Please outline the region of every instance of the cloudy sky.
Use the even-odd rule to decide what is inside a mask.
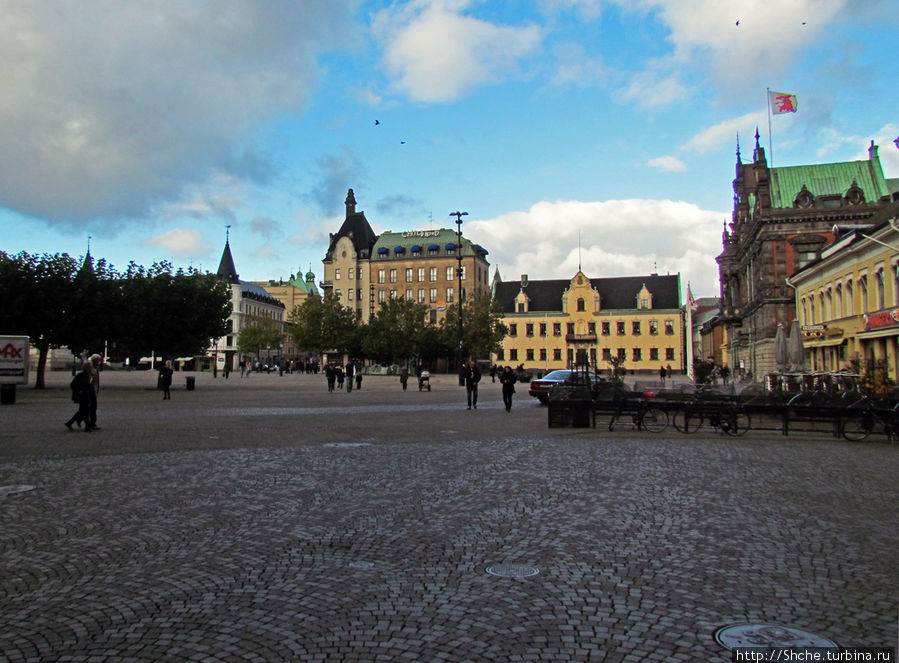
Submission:
[[[756,126],[769,146],[766,88],[797,95],[799,111],[772,119],[774,166],[866,159],[869,141],[876,140],[887,177],[899,177],[895,39],[899,5],[893,0],[375,0],[158,1],[150,3],[0,0],[0,250],[83,254],[90,236],[91,254],[124,269],[130,259],[145,265],[162,259],[215,271],[229,225],[232,250],[242,279],[276,279],[312,269],[319,279],[329,234],[340,227],[348,187],[376,231],[454,227],[449,212],[467,210],[463,233],[486,248],[504,279],[568,278],[581,263],[589,277],[679,272],[697,295],[715,295],[722,226],[730,215],[738,133],[744,159],[751,159]]]

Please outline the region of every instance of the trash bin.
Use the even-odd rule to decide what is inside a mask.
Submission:
[[[0,404],[6,405],[9,404],[14,404],[16,399],[16,384],[2,384],[0,387]]]
[[[186,379],[186,389],[189,391],[193,391],[195,388],[195,377],[193,376],[187,376]]]

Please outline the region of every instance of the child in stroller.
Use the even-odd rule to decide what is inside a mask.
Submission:
[[[430,374],[428,369],[425,368],[420,371],[419,377],[419,382],[418,380],[419,391],[426,389],[427,391],[431,391],[430,380],[429,382]]]

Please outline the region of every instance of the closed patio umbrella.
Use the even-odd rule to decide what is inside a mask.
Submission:
[[[791,326],[790,335],[787,344],[787,359],[790,365],[790,370],[796,372],[800,372],[804,370],[804,349],[802,336],[798,319],[794,319]]]
[[[776,363],[777,370],[782,372],[785,368],[788,360],[787,353],[787,339],[784,330],[783,325],[778,323],[774,344],[775,363]]]

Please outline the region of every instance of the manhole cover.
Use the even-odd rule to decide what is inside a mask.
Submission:
[[[338,443],[327,443],[323,446],[330,447],[342,448],[363,447],[367,447],[372,445],[368,442],[340,442]]]
[[[795,648],[799,649],[812,648],[840,651],[838,645],[830,640],[812,633],[791,627],[774,624],[750,624],[744,623],[726,626],[719,629],[715,632],[715,638],[718,643],[729,650],[746,647]]]
[[[374,567],[374,563],[369,561],[353,561],[348,564],[349,568],[360,570],[369,570]]]
[[[0,497],[5,497],[11,495],[27,492],[34,490],[36,486],[28,485],[10,485],[8,486],[0,486]]]
[[[535,576],[539,574],[539,569],[531,566],[518,564],[500,564],[485,568],[487,573],[495,576],[511,578],[521,578]]]

